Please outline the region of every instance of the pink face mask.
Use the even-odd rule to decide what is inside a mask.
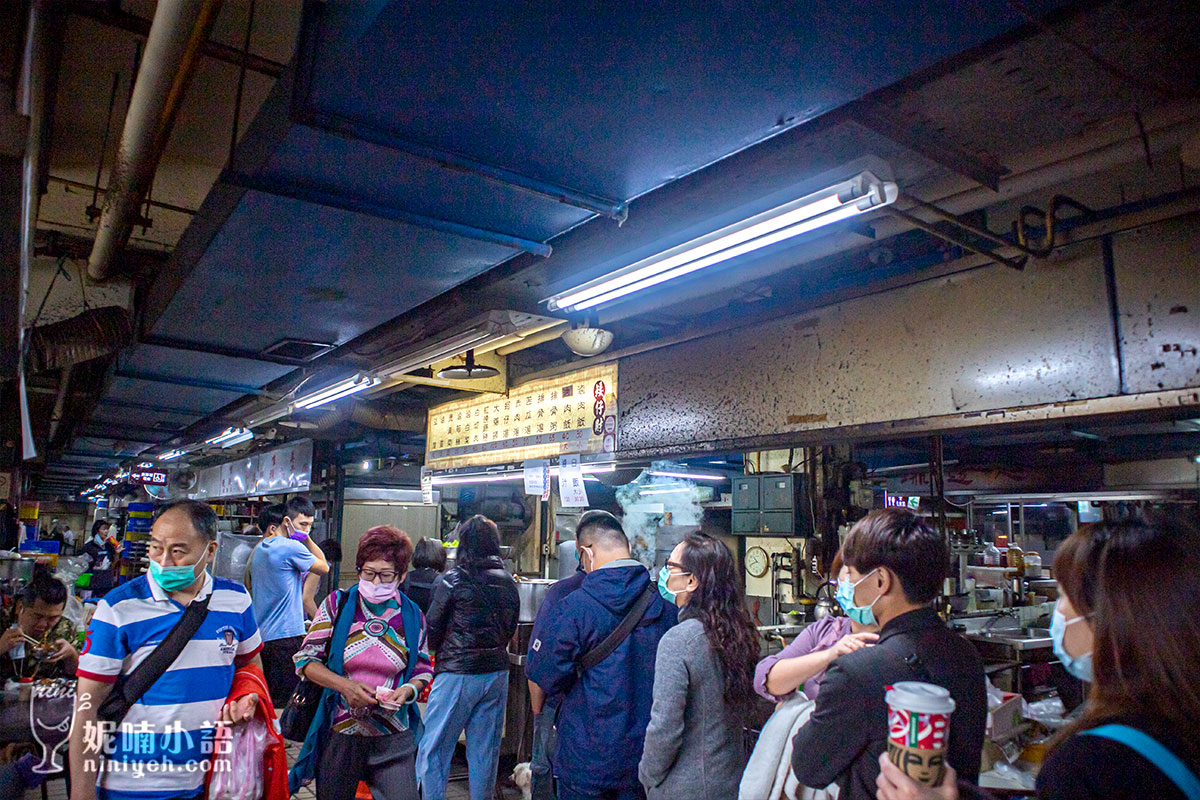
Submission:
[[[385,602],[396,597],[398,588],[398,582],[384,583],[376,583],[361,577],[358,585],[360,595],[365,601],[377,604]]]

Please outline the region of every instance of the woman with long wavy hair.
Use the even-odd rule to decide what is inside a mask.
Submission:
[[[638,775],[650,798],[736,797],[746,761],[742,724],[751,718],[757,699],[752,683],[759,650],[758,634],[747,610],[734,556],[721,541],[704,533],[690,533],[676,546],[658,576],[660,594],[680,608],[679,623],[662,637],[657,651],[652,710]]]

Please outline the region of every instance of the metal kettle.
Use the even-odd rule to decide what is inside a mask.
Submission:
[[[835,615],[835,605],[833,597],[831,595],[831,584],[824,581],[816,593],[817,601],[814,613],[814,618],[818,621],[827,617]]]

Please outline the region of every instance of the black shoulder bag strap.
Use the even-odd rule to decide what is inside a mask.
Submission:
[[[187,607],[181,617],[158,646],[128,675],[119,677],[112,690],[97,711],[98,719],[119,725],[130,709],[154,683],[158,681],[180,655],[187,644],[197,632],[207,615],[211,593],[202,600],[193,601]]]
[[[594,648],[588,652],[581,658],[576,667],[576,675],[580,676],[608,658],[641,621],[658,590],[652,581],[642,593],[629,611],[614,630]]]

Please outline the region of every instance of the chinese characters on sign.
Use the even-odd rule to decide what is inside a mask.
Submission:
[[[589,368],[560,377],[531,382],[510,390],[507,396],[488,395],[441,405],[430,410],[427,431],[427,464],[438,469],[443,469],[554,457],[570,453],[615,452],[617,444],[617,365],[609,364]]]
[[[136,470],[130,473],[130,481],[135,484],[139,484],[159,486],[166,486],[168,479],[168,472],[161,470]]]
[[[559,461],[559,493],[563,507],[587,507],[589,503],[584,482],[580,462],[579,455],[564,455]]]

